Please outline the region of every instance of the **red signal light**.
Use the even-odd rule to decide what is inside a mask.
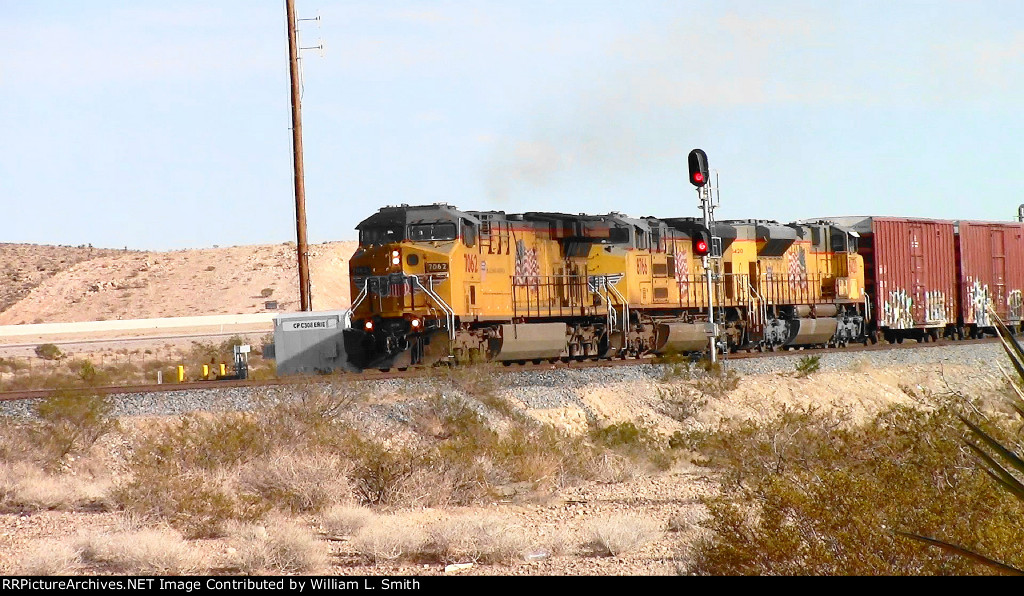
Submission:
[[[698,257],[706,257],[710,252],[710,235],[705,231],[701,230],[693,234],[692,241],[692,246],[693,254]]]
[[[707,157],[706,153],[700,149],[693,149],[688,156],[688,168],[690,176],[690,183],[699,188],[704,186],[708,182],[709,172]]]

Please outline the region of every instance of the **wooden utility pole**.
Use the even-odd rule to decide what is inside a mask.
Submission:
[[[301,311],[312,311],[309,281],[304,185],[300,87],[298,67],[298,51],[294,0],[286,0],[290,71],[293,147],[294,187],[296,214],[297,249]]]

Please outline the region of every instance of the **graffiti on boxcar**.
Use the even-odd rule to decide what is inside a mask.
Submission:
[[[883,311],[884,319],[881,324],[896,329],[903,329],[912,328],[914,324],[912,309],[913,303],[911,296],[903,289],[891,291],[887,299],[883,304]]]
[[[1011,322],[1016,322],[1024,318],[1024,297],[1022,297],[1022,290],[1011,290],[1007,298],[1008,318]]]
[[[976,280],[968,283],[965,294],[965,323],[978,325],[983,327],[992,325],[988,315],[988,309],[991,304],[991,298],[988,286]]]
[[[947,323],[946,297],[944,293],[938,290],[934,290],[929,292],[925,292],[925,321],[929,323]]]

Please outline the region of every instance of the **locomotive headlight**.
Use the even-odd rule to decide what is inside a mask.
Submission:
[[[422,322],[418,319],[415,318],[411,320],[410,324],[413,330],[418,330],[420,327],[421,323]]]
[[[364,325],[364,329],[368,332],[372,332],[374,328],[374,325],[372,320],[367,320]]]
[[[401,256],[399,250],[393,250],[391,253],[391,261],[392,265],[396,265],[396,266],[401,264]]]

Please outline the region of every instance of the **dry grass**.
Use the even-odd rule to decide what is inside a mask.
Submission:
[[[430,524],[427,529],[427,539],[422,545],[417,558],[435,561],[443,564],[472,562],[493,563],[507,563],[520,558],[530,545],[523,529],[498,516],[492,515],[476,516],[467,514],[447,518]]]
[[[110,505],[108,496],[111,485],[110,479],[97,479],[66,475],[51,475],[32,465],[23,463],[0,464],[0,507],[16,510],[56,510],[107,509]]]
[[[616,484],[626,482],[632,479],[635,475],[635,463],[628,458],[612,453],[606,453],[595,459],[592,468],[592,475],[594,480],[601,483],[612,484]]]
[[[591,524],[590,529],[592,540],[589,545],[595,554],[601,556],[616,556],[636,549],[653,540],[657,535],[660,529],[658,523],[650,519],[633,515],[620,515],[612,517],[596,520]]]
[[[452,563],[508,563],[520,559],[531,549],[551,554],[555,552],[564,552],[565,539],[562,533],[552,533],[539,542],[531,540],[524,529],[498,514],[452,514],[443,519],[425,523],[411,514],[371,517],[354,536],[352,546],[357,553],[373,563],[401,561],[411,561],[447,564]]]
[[[168,529],[144,529],[108,534],[95,534],[84,537],[78,544],[82,560],[89,563],[103,566],[120,573],[137,574],[177,574],[188,573],[196,568],[196,558],[190,548],[178,532]]]
[[[290,520],[283,518],[273,518],[264,525],[248,524],[235,526],[230,532],[236,551],[229,565],[245,573],[268,572],[281,574],[288,573],[308,572],[325,568],[329,565],[329,555],[325,544],[316,538],[310,530]]]
[[[390,562],[409,557],[421,551],[426,540],[426,536],[420,524],[413,517],[399,515],[375,518],[357,532],[352,541],[352,547],[357,554],[374,563]]]
[[[372,510],[364,507],[348,505],[335,505],[322,513],[320,517],[321,523],[327,533],[332,536],[352,536],[375,519],[376,515]]]
[[[352,499],[352,491],[347,479],[348,468],[339,458],[321,454],[278,452],[250,463],[239,470],[239,484],[242,490],[256,494],[279,509],[292,513],[319,512],[334,504]]]
[[[17,574],[31,576],[47,576],[70,575],[76,570],[80,560],[80,551],[66,542],[57,540],[39,540],[20,559]]]

